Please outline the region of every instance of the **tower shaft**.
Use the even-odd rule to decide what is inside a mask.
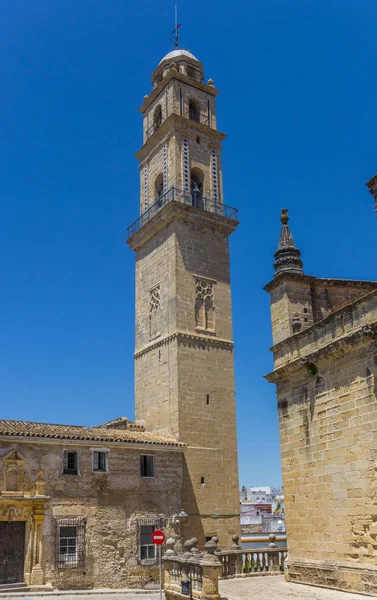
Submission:
[[[215,96],[217,92],[212,85],[204,84],[202,65],[189,52],[177,50],[161,63],[153,75],[154,90],[142,107],[144,118],[144,145],[136,156],[140,159],[141,181],[141,217],[130,229],[129,244],[136,253],[136,324],[135,379],[136,418],[145,421],[146,429],[175,436],[186,444],[183,490],[183,508],[190,515],[182,535],[188,538],[196,536],[202,544],[207,537],[218,536],[223,547],[231,545],[231,535],[239,532],[239,505],[230,276],[228,235],[237,227],[236,210],[223,204],[221,166],[221,141],[225,136],[215,129]],[[149,132],[151,119],[154,131]]]

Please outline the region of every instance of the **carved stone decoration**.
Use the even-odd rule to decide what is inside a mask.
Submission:
[[[12,451],[2,459],[4,464],[4,489],[2,493],[3,495],[8,493],[12,494],[23,493],[24,475],[24,468],[25,458],[17,451]]]
[[[201,278],[196,277],[195,284],[196,293],[195,310],[196,326],[205,329],[214,329],[214,287],[212,282]]]
[[[46,483],[44,479],[44,474],[41,470],[37,475],[37,479],[35,483],[35,495],[38,496],[44,496],[45,494],[45,489]]]

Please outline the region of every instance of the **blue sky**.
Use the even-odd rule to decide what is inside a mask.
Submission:
[[[168,36],[173,27],[173,1],[79,0],[14,0],[3,3],[0,30],[1,197],[0,242],[2,292],[0,298],[0,376],[1,418],[95,425],[123,414],[133,419],[134,273],[134,256],[125,244],[126,227],[138,217],[139,171],[134,155],[141,144],[141,118],[138,109],[144,95],[150,91],[150,75],[163,55],[172,48]],[[206,77],[212,77],[222,93],[218,96],[218,127],[228,134],[223,151],[225,202],[240,209],[241,224],[231,241],[236,376],[241,485],[281,484],[275,389],[261,377],[272,368],[269,298],[262,288],[273,276],[272,262],[279,235],[280,208],[288,206],[294,238],[302,252],[305,273],[326,277],[376,279],[377,222],[365,182],[377,172],[377,122],[376,103],[377,3],[373,0],[306,0],[213,1],[180,0],[181,43],[203,61]]]

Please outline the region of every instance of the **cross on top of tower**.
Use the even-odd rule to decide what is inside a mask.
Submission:
[[[178,23],[177,8],[177,4],[175,4],[175,27],[172,32],[170,38],[174,43],[174,48],[177,49],[179,48],[179,29],[182,25]]]

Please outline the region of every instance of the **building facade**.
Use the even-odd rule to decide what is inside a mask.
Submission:
[[[229,250],[228,238],[238,224],[236,210],[224,204],[222,184],[221,143],[225,135],[216,129],[216,91],[212,79],[204,83],[203,66],[190,52],[175,49],[162,60],[152,75],[153,92],[143,101],[144,144],[136,155],[140,162],[140,217],[129,229],[129,244],[136,254],[136,315],[135,392],[136,418],[144,421],[148,430],[171,436],[186,444],[183,484],[184,509],[189,515],[185,537],[196,536],[200,545],[215,534],[220,540],[220,546],[228,545],[231,535],[239,533],[238,475]]]
[[[265,288],[270,295],[273,342],[274,369],[266,378],[276,384],[279,420],[287,534],[289,542],[288,579],[295,581],[377,595],[377,486],[376,482],[377,438],[377,282],[325,279],[304,275],[299,249],[295,246],[289,227],[287,211],[283,209],[281,235],[275,258],[275,277]]]
[[[183,443],[145,432],[143,427],[123,419],[117,423],[93,428],[10,421],[0,421],[0,554],[0,585],[9,585],[22,582],[35,588],[47,586],[60,589],[103,587],[115,588],[130,587],[144,587],[158,578],[155,549],[150,536],[158,526],[177,534],[174,516],[179,513],[182,501]]]

